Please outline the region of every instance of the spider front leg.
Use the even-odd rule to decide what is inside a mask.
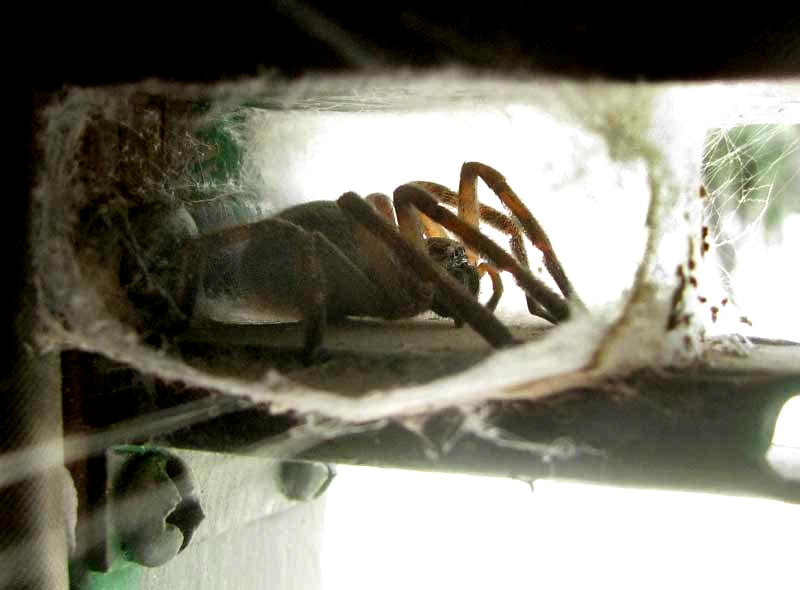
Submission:
[[[374,207],[354,193],[346,193],[336,201],[342,209],[369,232],[388,246],[409,270],[417,274],[421,280],[431,283],[442,295],[456,316],[468,323],[486,340],[495,348],[504,347],[514,344],[515,340],[508,329],[487,309],[479,303],[459,284],[426,254],[418,215],[407,207],[396,210],[400,231],[383,215],[378,212]]]
[[[479,252],[494,266],[499,270],[511,273],[517,282],[530,297],[542,305],[546,317],[555,323],[568,318],[569,310],[566,301],[537,279],[513,257],[473,226],[456,216],[438,203],[435,198],[417,183],[410,183],[397,188],[394,193],[394,201],[401,232],[404,231],[403,219],[413,220],[415,214],[413,210],[417,210],[454,233],[469,247]],[[405,234],[414,237],[414,228],[405,228]],[[423,241],[420,234],[418,241]]]
[[[505,177],[492,167],[479,162],[467,162],[462,165],[460,177],[459,194],[459,200],[477,200],[476,191],[477,180],[479,176],[499,198],[521,225],[526,235],[531,241],[543,254],[546,267],[558,286],[565,298],[577,298],[575,291],[560,262],[545,231],[532,214],[507,183]]]
[[[482,203],[477,203],[480,221],[485,223],[509,236],[509,246],[512,252],[522,266],[529,267],[527,254],[521,232],[516,222],[506,215],[495,209]],[[460,210],[459,204],[469,199],[460,196],[444,185],[427,181],[415,181],[407,184],[419,186],[439,201]],[[465,217],[459,214],[461,218],[474,227],[478,227],[478,223],[471,219],[471,215],[467,212]],[[473,249],[469,248],[468,255],[473,263],[477,263],[477,257]]]
[[[485,305],[490,311],[494,311],[504,291],[501,277],[497,269],[485,262],[477,266],[480,277],[488,273],[491,279],[493,291],[491,297]],[[395,210],[390,199],[382,193],[373,193],[364,198],[396,228],[397,222],[395,215]],[[431,238],[444,238],[449,240],[447,233],[440,225],[428,217],[420,213],[418,217],[424,229],[424,234],[428,239],[428,246],[432,243]],[[412,219],[405,219],[406,229],[410,228],[409,236],[415,236],[423,229]],[[463,327],[463,320],[454,317],[456,328]],[[471,255],[470,262],[475,267],[475,261],[471,249],[467,249],[468,255]],[[428,253],[432,254],[429,246]]]
[[[490,299],[486,304],[486,307],[490,310],[494,312],[504,291],[502,282],[498,269],[487,263],[480,263],[478,267],[479,274],[481,277],[485,274],[489,274],[493,288],[493,293]]]
[[[509,236],[509,248],[522,267],[529,269],[528,258],[522,234],[517,223],[511,218],[486,204],[478,203],[479,219],[485,223]],[[469,200],[469,198],[460,198],[458,194],[443,185],[426,181],[415,181],[410,183],[420,187],[440,201],[452,207],[456,207],[460,209],[459,204]],[[531,314],[541,317],[553,323],[558,323],[542,306],[527,295],[526,297],[528,309]],[[477,261],[477,257],[473,249],[469,247],[468,256],[473,264]],[[501,293],[503,283],[499,283]],[[496,278],[492,275],[493,285]],[[474,195],[474,191],[466,193]],[[490,303],[495,302],[493,297]]]
[[[565,298],[572,299],[578,306],[583,306],[557,257],[546,233],[530,211],[517,196],[500,173],[489,166],[478,162],[468,162],[462,165],[460,176],[459,190],[457,194],[440,184],[422,181],[410,183],[421,187],[445,204],[458,208],[460,218],[476,228],[479,219],[510,236],[510,249],[522,267],[529,268],[526,250],[519,229],[519,225],[531,241],[543,254],[545,265],[561,291]],[[479,203],[477,197],[477,177],[481,177],[514,216],[514,220],[489,206]],[[542,316],[542,306],[528,296],[528,307],[531,313]]]

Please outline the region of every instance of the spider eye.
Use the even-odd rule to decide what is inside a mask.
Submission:
[[[454,263],[461,265],[465,264],[469,264],[469,261],[466,252],[465,248],[462,246],[458,246],[454,248],[451,256]]]

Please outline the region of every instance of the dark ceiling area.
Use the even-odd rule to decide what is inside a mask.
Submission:
[[[273,71],[292,77],[312,72],[375,71],[384,68],[461,65],[496,73],[549,74],[629,80],[694,80],[714,78],[772,77],[800,74],[800,17],[771,13],[760,16],[738,9],[706,14],[696,7],[691,14],[674,8],[609,9],[601,15],[583,14],[577,5],[569,16],[552,16],[535,3],[485,3],[478,8],[432,3],[333,3],[318,1],[274,0],[255,12],[200,12],[165,17],[151,9],[130,7],[129,13],[103,20],[95,13],[53,14],[30,33],[40,50],[26,72],[35,88],[52,91],[65,83],[83,85],[134,81],[150,77],[183,81],[217,81]]]

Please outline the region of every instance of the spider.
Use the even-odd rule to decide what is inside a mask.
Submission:
[[[363,199],[350,191],[335,201],[315,201],[288,208],[272,218],[212,233],[194,240],[189,272],[193,285],[202,282],[206,291],[220,291],[235,284],[238,295],[249,305],[280,316],[304,321],[304,358],[311,359],[322,345],[327,322],[348,316],[362,316],[389,319],[410,318],[428,310],[453,319],[459,328],[465,321],[495,348],[516,343],[509,331],[492,313],[504,290],[499,272],[507,270],[526,293],[529,311],[555,324],[569,317],[568,298],[580,303],[543,229],[496,169],[476,161],[462,165],[458,194],[432,182],[410,182],[395,189],[393,199],[376,192]],[[530,273],[522,232],[543,252],[545,265],[563,294],[559,295]],[[511,217],[477,201],[477,177],[484,180],[511,213]],[[478,230],[479,219],[508,235],[513,256]],[[493,294],[485,305],[478,303],[479,277],[488,272],[493,284]],[[458,208],[458,216],[442,205]],[[462,241],[448,237],[447,229]],[[478,253],[487,261],[478,264]]]

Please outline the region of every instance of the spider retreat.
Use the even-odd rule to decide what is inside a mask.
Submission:
[[[466,162],[461,169],[458,193],[433,182],[414,181],[396,188],[392,199],[378,192],[363,198],[350,191],[334,201],[315,201],[294,206],[264,220],[211,233],[194,240],[185,270],[195,291],[201,287],[208,293],[236,285],[237,296],[245,299],[247,305],[274,315],[304,322],[304,357],[311,360],[321,347],[328,322],[350,316],[390,319],[409,318],[429,310],[454,320],[457,327],[467,323],[493,347],[504,347],[516,343],[510,332],[493,313],[504,289],[500,273],[509,272],[526,294],[529,312],[555,324],[569,318],[568,299],[582,306],[542,227],[496,169],[478,162]],[[545,266],[560,290],[559,295],[530,273],[523,233],[543,254]],[[477,201],[477,178],[481,178],[506,207],[507,214]],[[509,254],[479,230],[481,221],[509,236]],[[485,305],[478,302],[479,278],[488,272],[494,291]],[[210,272],[215,263],[224,265],[225,272]],[[456,215],[446,207],[458,209]]]

